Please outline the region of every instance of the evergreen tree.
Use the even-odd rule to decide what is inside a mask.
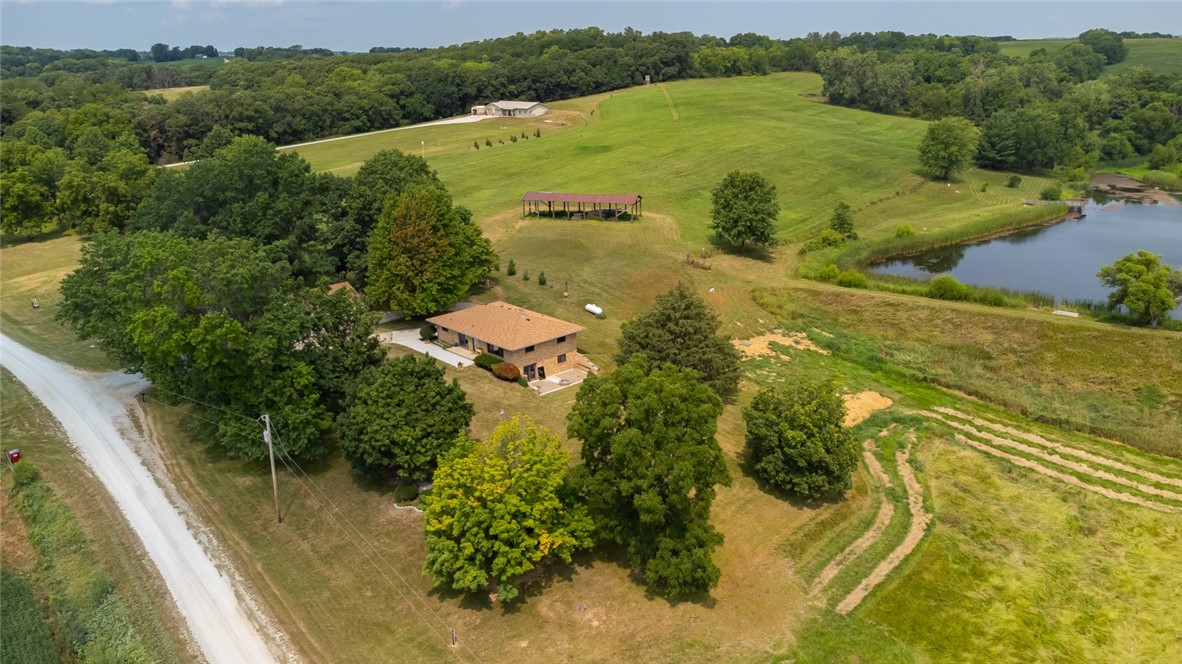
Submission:
[[[704,382],[723,398],[734,396],[738,389],[740,355],[727,337],[717,335],[722,322],[702,299],[682,282],[669,292],[657,297],[653,308],[622,325],[616,363],[625,365],[634,354],[645,353],[656,364],[669,363],[696,371]]]

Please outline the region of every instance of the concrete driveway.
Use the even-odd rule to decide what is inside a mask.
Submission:
[[[449,351],[433,343],[426,343],[420,338],[419,329],[413,329],[382,332],[377,335],[381,343],[396,344],[412,350],[420,354],[426,354],[436,359],[455,367],[466,366],[472,366],[472,360]]]

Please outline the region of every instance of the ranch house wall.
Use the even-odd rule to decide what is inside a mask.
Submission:
[[[519,350],[501,350],[497,352],[495,347],[480,339],[469,336],[463,346],[471,350],[494,354],[524,370],[527,365],[534,364],[545,369],[546,376],[576,367],[577,334],[570,334],[563,337],[542,342]],[[444,344],[460,345],[460,332],[439,326],[437,330],[438,339]],[[562,362],[557,361],[560,355],[566,355]]]

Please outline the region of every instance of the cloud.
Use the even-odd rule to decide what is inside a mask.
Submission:
[[[463,6],[465,0],[443,0],[442,4],[442,8],[446,11],[451,11],[459,9]]]

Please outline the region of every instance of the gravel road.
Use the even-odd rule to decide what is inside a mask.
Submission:
[[[134,398],[135,390],[124,375],[121,382],[102,375],[84,372],[46,358],[0,334],[0,363],[34,394],[61,423],[71,443],[109,491],[157,567],[199,647],[209,663],[265,663],[278,661],[252,618],[255,613],[240,599],[229,579],[218,568],[210,554],[198,542],[183,518],[137,455],[127,436],[138,436],[120,399]]]

